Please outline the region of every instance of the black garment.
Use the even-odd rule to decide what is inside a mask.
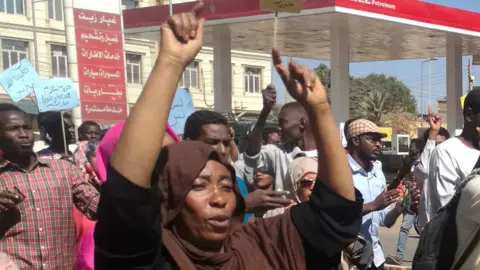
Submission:
[[[162,244],[160,224],[158,219],[161,199],[158,192],[154,189],[146,189],[136,186],[109,166],[107,170],[107,181],[101,186],[101,194],[97,212],[98,221],[95,228],[95,269],[160,269],[164,270],[177,268],[174,262]],[[338,195],[330,190],[318,180],[309,202],[300,204],[291,208],[291,217],[301,236],[304,247],[307,269],[336,269],[340,261],[340,251],[355,240],[359,232],[361,224],[361,211],[363,203],[360,192],[356,191],[357,202],[350,201]]]
[[[385,270],[384,264],[380,265],[379,267],[377,267],[374,265],[373,265],[366,270]]]

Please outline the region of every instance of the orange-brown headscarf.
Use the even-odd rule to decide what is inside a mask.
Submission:
[[[209,160],[217,160],[232,172],[232,179],[235,179],[234,170],[229,163],[210,146],[202,142],[192,141],[186,141],[167,146],[161,151],[154,180],[158,179],[158,184],[164,199],[161,206],[161,222],[163,226],[162,238],[165,246],[179,268],[183,270],[191,270],[198,269],[203,270],[226,269],[230,270],[257,269],[305,269],[305,262],[301,239],[292,222],[289,211],[282,215],[265,220],[259,219],[255,223],[243,225],[241,223],[245,209],[243,199],[235,182],[235,190],[237,197],[237,205],[232,222],[231,232],[225,241],[223,253],[209,252],[201,250],[179,237],[175,229],[172,225],[184,206],[184,201],[194,181]]]

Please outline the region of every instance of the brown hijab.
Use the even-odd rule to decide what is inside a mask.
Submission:
[[[167,146],[161,151],[155,177],[158,177],[158,183],[164,199],[161,206],[161,221],[163,225],[163,243],[179,268],[183,270],[198,269],[202,270],[225,269],[231,270],[274,269],[305,269],[305,262],[301,239],[291,220],[289,211],[282,215],[267,219],[257,219],[254,223],[242,225],[241,221],[245,212],[244,201],[235,182],[235,192],[237,196],[237,205],[232,222],[231,232],[225,241],[223,253],[202,251],[187,241],[180,238],[172,224],[183,208],[185,199],[195,179],[203,169],[209,160],[215,160],[220,162],[230,170],[235,180],[234,168],[210,146],[202,142],[192,141],[185,141]]]

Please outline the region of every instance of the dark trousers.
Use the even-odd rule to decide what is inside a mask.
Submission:
[[[385,268],[383,264],[381,266],[377,267],[374,265],[370,266],[367,270],[385,270]]]

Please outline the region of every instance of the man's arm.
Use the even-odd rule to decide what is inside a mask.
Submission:
[[[258,118],[256,123],[252,131],[249,135],[248,139],[247,146],[245,153],[245,160],[248,165],[254,168],[257,168],[261,166],[262,159],[263,157],[260,152],[261,152],[263,137],[263,132],[265,127],[266,121],[272,109],[276,102],[276,92],[275,88],[271,84],[262,92],[263,100],[263,107]]]
[[[436,145],[436,141],[428,139],[424,149],[421,155],[419,163],[414,169],[414,178],[417,184],[422,185],[423,185],[424,181],[428,178],[429,170],[429,164],[431,156]]]
[[[77,168],[70,164],[69,163],[69,168],[68,175],[69,179],[72,184],[72,191],[73,201],[77,209],[83,213],[88,219],[93,220],[97,220],[97,208],[99,200],[99,192],[88,180],[88,178],[84,179],[83,180],[81,172]],[[87,173],[84,177],[89,177]]]
[[[395,224],[397,219],[403,212],[403,208],[402,208],[400,203],[397,203],[394,208],[390,210],[386,209],[386,211],[384,209],[384,213],[382,213],[383,217],[383,226],[389,228],[390,228]]]

